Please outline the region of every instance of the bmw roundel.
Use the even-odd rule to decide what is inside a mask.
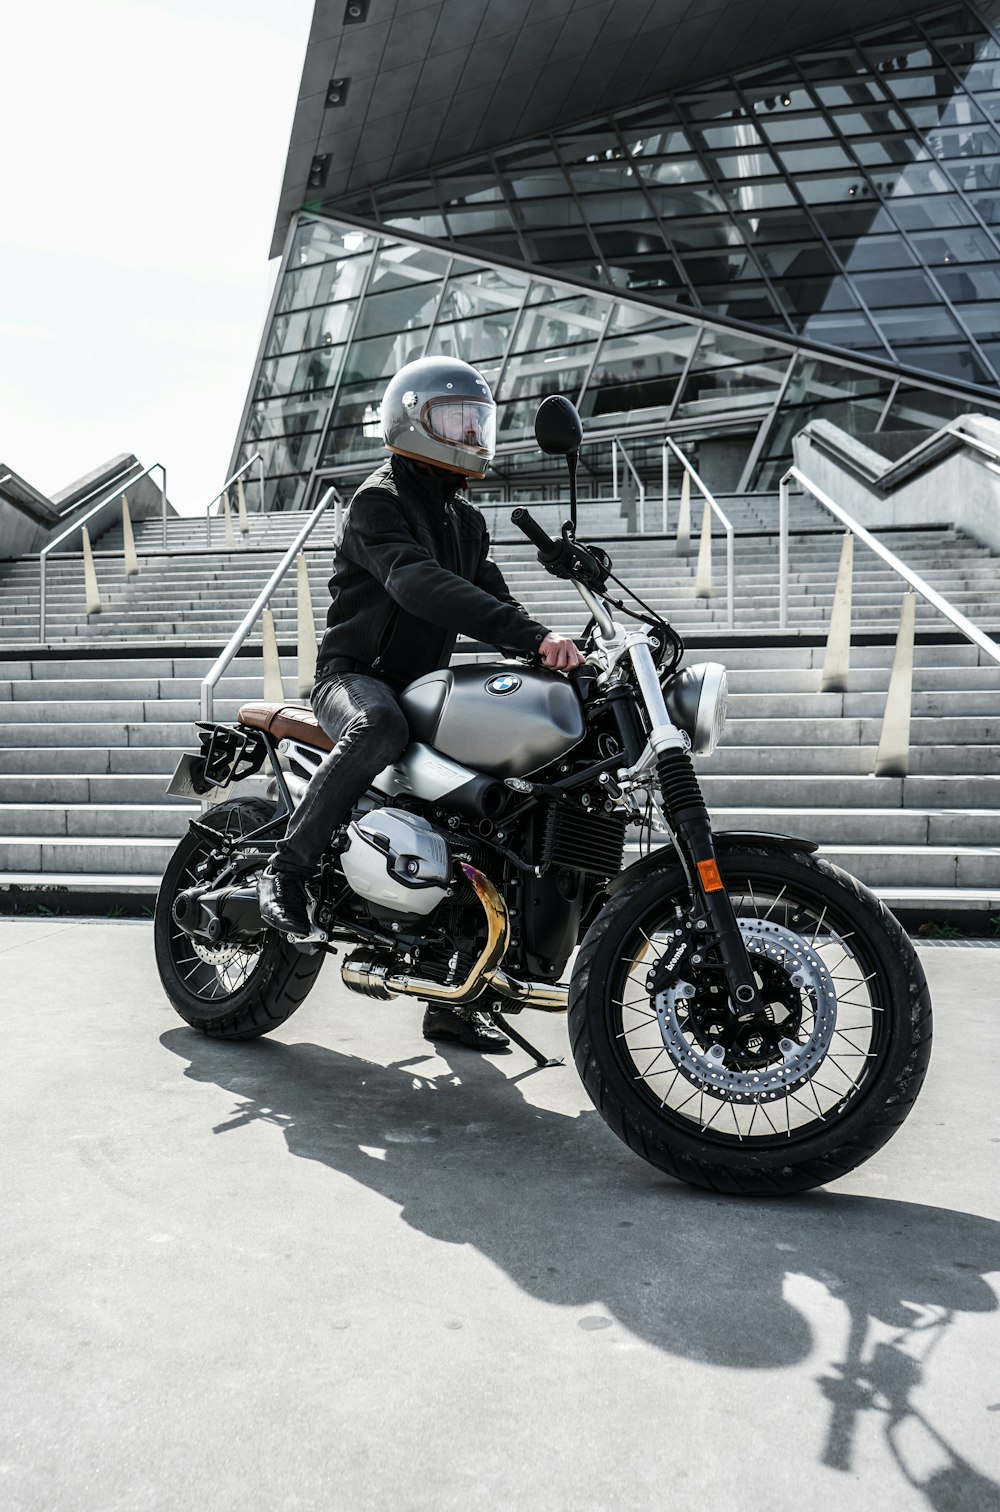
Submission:
[[[515,692],[521,685],[522,679],[514,674],[500,674],[489,679],[485,685],[486,691],[497,696],[509,695]]]

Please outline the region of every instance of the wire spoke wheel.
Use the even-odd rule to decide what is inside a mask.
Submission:
[[[156,956],[161,982],[173,1007],[187,1023],[216,1038],[253,1039],[280,1025],[299,1005],[313,985],[326,956],[321,952],[306,955],[273,930],[265,929],[250,939],[235,938],[214,943],[189,935],[175,920],[172,905],[180,892],[224,874],[226,860],[213,861],[214,844],[204,836],[189,831],[179,844],[166,868],[157,899],[154,926]],[[243,837],[273,818],[274,806],[264,800],[240,798],[219,805],[204,816],[200,823],[219,832],[220,849],[230,837]],[[239,875],[239,887],[254,886],[264,863]]]
[[[651,994],[646,986],[650,962],[665,957],[673,944],[677,918],[648,916],[638,924],[636,957],[624,959],[622,981],[611,995],[612,1033],[636,1086],[661,1116],[676,1119],[716,1142],[783,1143],[814,1131],[860,1093],[878,1056],[885,1013],[885,984],[855,931],[836,928],[828,905],[792,895],[787,885],[754,887],[752,877],[730,882],[731,895],[773,1032],[756,1033],[748,1044],[726,1044],[729,1001],[719,972],[693,968],[681,988]]]
[[[911,944],[898,923],[872,894],[836,867],[803,852],[749,846],[723,850],[722,870],[765,1009],[764,1018],[742,1027],[731,1009],[724,974],[698,940],[674,971],[667,968],[688,936],[690,900],[681,868],[668,862],[623,886],[595,922],[581,950],[571,989],[570,1026],[577,1066],[595,1103],[615,1131],[654,1164],[691,1182],[729,1191],[793,1191],[820,1184],[860,1163],[891,1136],[915,1099],[930,1055],[930,1007],[923,974]]]

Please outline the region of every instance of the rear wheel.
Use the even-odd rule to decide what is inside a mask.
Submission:
[[[178,892],[207,879],[199,870],[214,848],[206,838],[189,832],[179,843],[164,874],[157,897],[154,922],[155,955],[162,985],[174,1009],[186,1022],[211,1037],[240,1040],[259,1037],[285,1022],[310,992],[326,956],[321,951],[307,956],[274,930],[264,929],[255,939],[213,946],[190,937],[173,919],[173,904]],[[262,799],[232,799],[210,810],[200,822],[224,835],[245,835],[274,817],[275,807]],[[256,873],[244,880],[255,881]]]
[[[840,1177],[873,1155],[906,1118],[923,1081],[930,1055],[931,1013],[926,981],[911,943],[899,924],[872,893],[832,864],[805,853],[747,846],[723,851],[720,864],[767,1010],[767,1022],[757,1031],[736,1032],[720,972],[711,968],[709,952],[696,952],[672,974],[657,963],[672,959],[686,932],[680,912],[690,907],[684,876],[676,862],[625,884],[596,919],[580,951],[571,986],[569,1025],[577,1068],[593,1101],[614,1132],[650,1163],[689,1183],[722,1191],[761,1194],[802,1191]]]

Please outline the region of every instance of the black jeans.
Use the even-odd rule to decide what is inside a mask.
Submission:
[[[331,674],[313,688],[310,704],[322,729],[336,743],[314,774],[290,820],[285,838],[277,845],[273,862],[274,870],[294,873],[311,878],[332,836],[376,775],[399,756],[409,742],[408,724],[389,685],[375,677],[354,672]]]

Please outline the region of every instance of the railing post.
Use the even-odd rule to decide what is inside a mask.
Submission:
[[[903,594],[900,621],[875,766],[875,776],[906,776],[908,771],[915,624],[915,593],[910,589]]]
[[[263,673],[263,697],[266,702],[284,703],[285,697],[273,614],[270,608],[264,608],[261,614]]]
[[[788,623],[788,535],[789,485],[788,476],[781,478],[779,486],[779,629],[786,630]]]
[[[224,490],[222,496],[224,520],[224,536],[226,547],[235,551],[236,544],[228,490]]]
[[[641,480],[637,478],[636,483],[638,495],[638,525],[640,534],[644,534],[645,530],[645,487]]]
[[[242,536],[245,537],[249,534],[249,523],[247,515],[244,484],[242,478],[237,480],[238,512],[239,528]]]
[[[617,439],[613,437],[611,442],[612,456],[612,496],[617,499],[619,497],[618,482],[618,470]]]
[[[712,597],[712,516],[710,507],[706,500],[704,508],[695,583],[695,598],[708,599]]]
[[[45,640],[46,612],[46,575],[47,559],[43,554],[40,558],[40,601],[39,624],[39,643],[44,646]]]
[[[258,454],[258,469],[260,500],[260,512],[262,516],[265,512],[265,497],[264,466],[263,457]]]
[[[854,536],[848,531],[844,537],[836,583],[821,681],[821,692],[846,691],[848,687],[850,659]]]
[[[668,533],[668,509],[670,468],[669,459],[669,451],[665,439],[662,444],[662,532],[665,537]]]
[[[680,505],[679,509],[677,533],[677,555],[686,556],[690,554],[690,534],[691,518],[690,495],[690,476],[685,467],[682,472]]]
[[[100,613],[102,607],[100,594],[88,528],[85,525],[82,529],[83,557],[86,611],[87,615]]]
[[[161,481],[161,507],[162,541],[163,549],[166,553],[168,543],[167,530],[167,469],[160,463]]]
[[[300,551],[297,560],[297,688],[300,697],[308,696],[314,684],[318,651],[318,647],[306,556]]]
[[[735,578],[734,555],[734,533],[731,525],[727,531],[727,624],[730,629],[735,628]]]
[[[127,496],[122,494],[122,516],[125,573],[127,577],[132,577],[138,574],[139,567],[128,505]]]

